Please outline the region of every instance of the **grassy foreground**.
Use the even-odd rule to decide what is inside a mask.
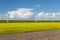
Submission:
[[[31,22],[33,23],[29,22],[31,23],[0,23],[0,34],[6,34],[15,33],[28,32],[38,31],[49,30],[56,30],[60,29],[60,22],[39,22],[35,23]]]

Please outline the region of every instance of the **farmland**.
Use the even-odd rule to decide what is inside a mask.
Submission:
[[[60,30],[60,22],[58,21],[54,22],[50,21],[36,21],[38,22],[30,21],[13,21],[15,20],[11,21],[10,20],[7,24],[6,20],[4,21],[0,21],[0,34],[6,34],[17,33],[30,32],[39,31],[52,30]]]

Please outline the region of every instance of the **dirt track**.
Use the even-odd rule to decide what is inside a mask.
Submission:
[[[60,30],[57,30],[53,31],[47,31],[35,32],[25,33],[13,34],[4,35],[0,35],[0,40],[60,40]]]

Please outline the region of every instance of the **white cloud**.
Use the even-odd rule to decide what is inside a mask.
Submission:
[[[40,4],[36,4],[36,5],[34,6],[38,8],[42,6]]]
[[[42,20],[60,20],[60,12],[58,13],[51,13],[39,12],[37,15],[37,19]]]
[[[13,10],[13,11],[8,11],[8,13],[7,14],[0,14],[0,19],[3,19],[6,20],[7,19],[7,15],[8,15],[9,19],[13,19],[14,20],[14,19],[34,19],[34,17],[36,17],[36,19],[38,19],[38,20],[60,20],[60,12],[53,12],[52,14],[51,12],[39,12],[39,13],[36,13],[38,15],[34,16],[35,15],[33,11],[33,9],[30,9],[30,8],[18,8],[19,9]],[[9,15],[8,14],[9,14]]]
[[[7,16],[9,14],[10,19],[11,18],[14,18],[16,15],[16,11],[10,11],[8,12]]]
[[[6,20],[7,19],[6,14],[0,14],[0,20]]]
[[[34,9],[24,8],[18,8],[17,10],[11,11],[8,12],[9,16],[9,18],[29,18],[33,16],[33,12],[31,11]]]

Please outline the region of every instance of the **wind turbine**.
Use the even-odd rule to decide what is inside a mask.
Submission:
[[[9,19],[9,14],[7,14],[7,24]]]
[[[37,22],[36,17],[35,15],[35,24]]]

